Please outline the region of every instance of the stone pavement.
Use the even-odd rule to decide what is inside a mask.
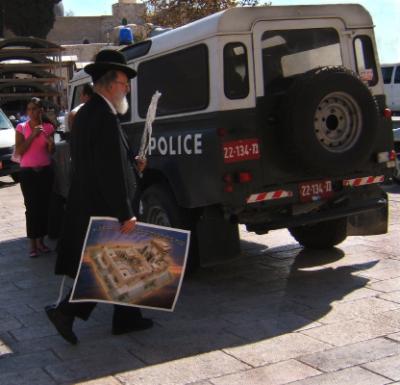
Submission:
[[[144,315],[154,318],[154,329],[122,336],[112,336],[110,332],[112,306],[98,305],[89,322],[76,322],[76,331],[81,343],[72,347],[59,337],[45,315],[43,307],[57,299],[60,278],[53,275],[55,253],[32,260],[27,255],[27,243],[24,237],[24,210],[19,186],[6,183],[10,179],[0,178],[0,385],[49,385],[53,384],[128,385],[276,385],[280,384],[303,385],[359,385],[400,384],[400,186],[390,186],[391,212],[390,233],[382,236],[350,238],[338,248],[328,252],[303,251],[284,229],[260,237],[242,230],[243,256],[227,265],[201,270],[192,277],[186,278],[174,313],[144,310]]]

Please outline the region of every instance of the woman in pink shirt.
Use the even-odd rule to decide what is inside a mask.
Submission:
[[[50,251],[43,241],[47,231],[48,209],[53,180],[53,174],[51,166],[51,155],[54,150],[54,128],[52,124],[42,122],[42,116],[44,111],[42,101],[38,98],[33,98],[28,102],[27,109],[27,114],[29,118],[26,122],[17,125],[16,130],[16,138],[15,153],[21,156],[20,163],[21,168],[20,177],[20,183],[26,209],[26,220],[27,236],[30,240],[30,257],[37,257],[40,252],[46,253]]]

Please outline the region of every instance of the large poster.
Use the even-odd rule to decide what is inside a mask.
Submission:
[[[83,249],[79,269],[73,287],[70,300],[74,302],[83,302],[92,301],[126,305],[163,310],[173,311],[178,297],[185,269],[190,239],[190,231],[164,227],[138,222],[133,232],[126,234],[120,233],[120,224],[116,219],[107,217],[92,217],[89,224]]]

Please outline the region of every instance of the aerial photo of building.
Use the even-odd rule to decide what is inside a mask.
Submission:
[[[102,245],[90,249],[89,254],[95,272],[96,278],[111,301],[119,302],[132,303],[141,298],[153,290],[161,288],[171,282],[173,277],[169,270],[172,260],[169,254],[171,249],[169,241],[161,238],[155,238],[143,245],[138,245],[137,247],[118,245],[109,246]]]

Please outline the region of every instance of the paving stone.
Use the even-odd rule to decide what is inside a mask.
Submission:
[[[392,327],[398,331],[400,331],[400,309],[396,309],[394,310],[388,311],[380,313],[378,313],[374,315],[365,315],[365,319],[366,318],[370,319],[376,322],[382,323]]]
[[[57,384],[41,369],[37,369],[25,370],[22,369],[17,372],[9,373],[2,373],[0,370],[0,385],[53,385]]]
[[[303,312],[304,315],[311,319],[316,319],[318,316],[318,321],[325,324],[340,322],[357,318],[361,318],[375,315],[376,314],[395,309],[400,307],[400,305],[386,300],[373,297],[366,298],[362,298],[357,300],[346,302],[338,302],[331,305],[332,307],[330,311],[326,315],[322,316],[318,313],[318,309],[314,309]]]
[[[396,333],[394,334],[390,334],[386,336],[386,337],[396,341],[399,341],[400,343],[400,333]]]
[[[51,351],[42,351],[42,352],[26,354],[22,355],[16,354],[12,354],[4,356],[0,360],[0,373],[18,372],[27,369],[38,367],[43,367],[43,366],[56,363],[60,361]]]
[[[156,334],[147,340],[140,332],[140,337],[136,337],[137,334],[132,334],[132,338],[141,341],[141,345],[134,344],[126,349],[136,357],[148,364],[154,364],[178,359],[221,349],[232,346],[236,346],[244,344],[245,340],[225,331],[213,331],[209,332],[205,329],[200,329],[195,333],[176,332],[171,331],[167,328],[160,329],[162,332]],[[159,336],[158,340],[155,336]]]
[[[337,348],[330,349],[325,351],[303,356],[298,358],[302,362],[320,370],[326,372],[331,372],[377,360],[381,358],[400,354],[400,344],[383,338],[377,338],[377,339],[365,341],[358,343]]]
[[[0,312],[4,314],[6,312],[10,315],[15,316],[21,315],[31,314],[35,311],[27,304],[19,304],[17,305],[13,303],[9,303],[5,304],[4,303],[0,305]]]
[[[389,279],[376,282],[369,284],[368,287],[374,290],[385,292],[390,292],[400,290],[400,278],[391,278],[393,279]]]
[[[379,298],[386,299],[384,300],[395,302],[400,304],[400,290],[398,291],[392,292],[383,294],[379,296]]]
[[[248,341],[257,341],[287,333],[303,330],[319,326],[322,325],[318,322],[314,322],[310,319],[296,314],[287,312],[264,320],[250,320],[246,322],[242,322],[239,324],[232,325],[227,327],[227,331]]]
[[[192,382],[184,385],[214,385],[211,382],[207,381],[201,381],[199,382],[194,382],[194,383]]]
[[[108,350],[103,352],[97,352],[97,354],[63,362],[46,366],[45,369],[55,381],[61,383],[66,382],[85,381],[112,375],[115,373],[122,373],[131,371],[136,372],[138,368],[142,367],[143,363],[138,360],[130,354],[121,352],[117,352],[114,354]],[[79,349],[79,345],[74,348]]]
[[[356,274],[367,277],[375,278],[381,280],[396,278],[400,276],[400,262],[392,259],[381,259],[377,265],[369,269]],[[398,249],[398,243],[397,246]],[[381,252],[383,251],[378,251]]]
[[[217,385],[233,385],[231,384],[240,385],[266,385],[264,384],[275,385],[286,384],[290,382],[314,376],[320,374],[320,372],[308,366],[294,360],[290,360],[249,370],[235,374],[225,376],[211,379],[212,384]]]
[[[122,384],[127,385],[133,384],[138,385],[182,385],[205,380],[215,377],[238,372],[251,368],[249,366],[237,360],[222,352],[213,352],[199,355],[148,367],[114,375]]]
[[[362,366],[374,372],[389,378],[396,381],[400,381],[400,354],[390,357],[380,359]]]
[[[114,378],[110,376],[106,377],[103,377],[103,378],[86,381],[80,382],[75,382],[74,385],[121,385],[121,383]]]
[[[353,368],[345,369],[341,371],[331,373],[323,374],[302,380],[290,383],[290,385],[343,385],[347,384],[356,385],[382,385],[391,383],[391,381],[384,377],[378,375],[359,367],[355,367]]]
[[[229,354],[252,366],[260,366],[297,357],[309,353],[326,350],[332,346],[299,333],[290,333],[262,341],[256,342],[242,346],[231,348],[223,349]]]
[[[332,345],[341,346],[371,339],[389,334],[394,333],[400,330],[400,326],[379,322],[381,321],[374,319],[378,316],[374,316],[375,318],[371,320],[355,320],[332,324],[301,331],[301,333],[312,337],[318,340],[323,341]]]
[[[0,332],[9,331],[10,331],[21,328],[23,326],[22,325],[18,320],[13,317],[5,317],[7,318],[0,319]]]

